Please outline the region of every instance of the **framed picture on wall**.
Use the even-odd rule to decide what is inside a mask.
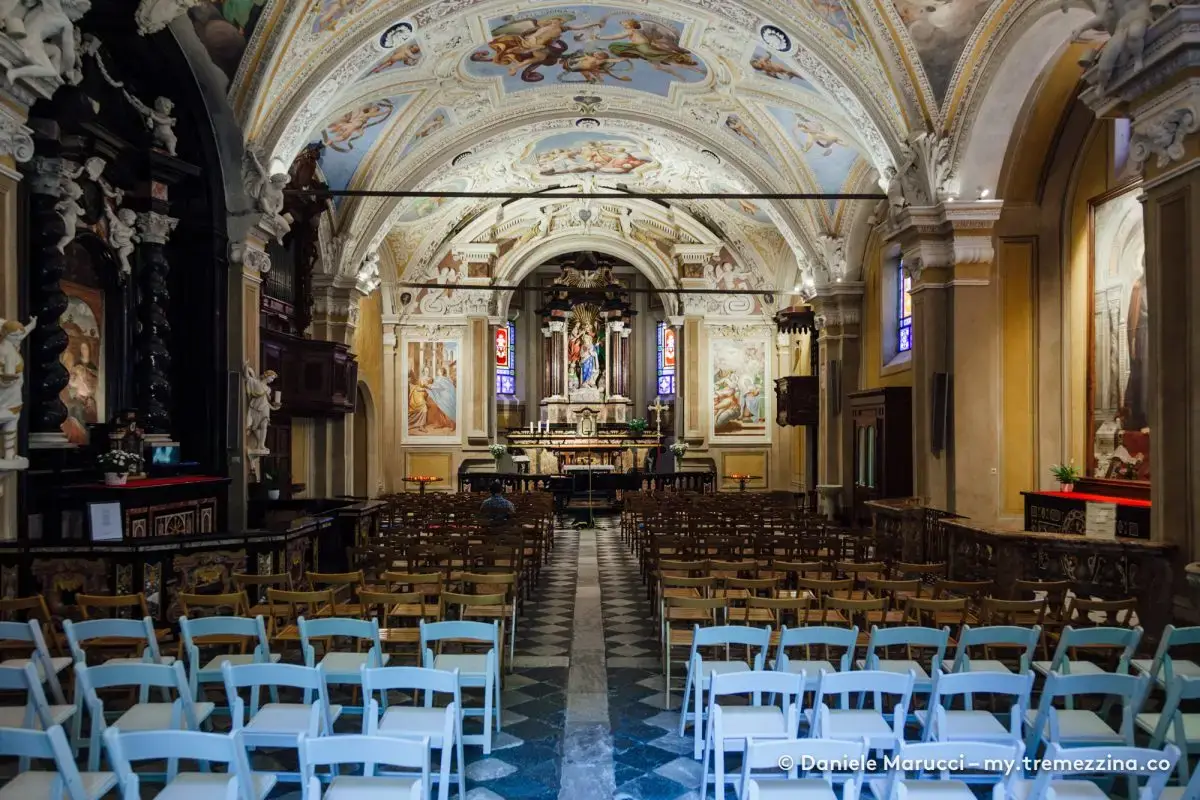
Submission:
[[[457,339],[407,339],[403,341],[402,358],[404,426],[402,440],[407,443],[417,444],[458,443],[461,438],[461,363],[462,341]]]
[[[1088,476],[1105,480],[1150,481],[1149,360],[1148,298],[1146,289],[1144,224],[1138,184],[1129,184],[1090,201],[1089,348],[1087,392]]]
[[[770,407],[773,391],[769,391],[771,347],[770,337],[764,332],[744,332],[719,326],[709,328],[709,359],[708,368],[711,408],[710,421],[713,441],[768,441],[772,418]]]

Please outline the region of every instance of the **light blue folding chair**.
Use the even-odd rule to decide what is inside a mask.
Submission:
[[[391,657],[383,651],[378,619],[369,620],[334,617],[310,619],[300,616],[297,621],[305,662],[308,667],[318,667],[323,671],[327,685],[348,685],[361,686],[361,672],[363,668],[373,669],[385,666]],[[333,648],[335,639],[353,640],[357,645],[352,653]],[[344,706],[343,713],[362,713],[362,708]],[[322,648],[322,655],[318,663],[316,656],[316,648],[319,643]]]
[[[158,796],[172,800],[264,800],[277,783],[273,773],[252,773],[239,733],[224,734],[190,731],[123,732],[116,728],[109,728],[104,733],[104,743],[119,784],[123,800],[141,800],[141,776],[134,769],[133,762],[166,760],[170,766],[166,778],[166,785]],[[182,759],[193,760],[204,764],[204,772],[179,772],[177,762]],[[214,762],[228,765],[227,772],[213,772],[209,766]]]
[[[198,730],[212,714],[214,704],[210,702],[196,703],[192,695],[181,663],[164,664],[131,662],[107,663],[89,668],[84,663],[75,663],[77,709],[75,717],[77,725],[86,710],[90,722],[88,770],[99,770],[103,731],[110,725],[108,718],[115,717],[110,726],[126,731]],[[98,695],[98,691],[120,687],[137,688],[138,700],[125,711],[107,713]],[[174,694],[174,698],[161,702],[149,702],[149,691],[156,687],[166,695]]]
[[[1200,800],[1200,769],[1193,771],[1190,779],[1185,785],[1177,786],[1167,786],[1161,793],[1160,800]],[[1181,754],[1180,761],[1185,760]]]
[[[1038,709],[1026,712],[1025,744],[1028,758],[1035,758],[1040,744],[1057,744],[1064,748],[1111,747],[1134,747],[1134,715],[1144,699],[1149,686],[1149,678],[1109,673],[1070,675],[1050,673],[1042,689]],[[1102,712],[1074,708],[1074,698],[1083,696],[1103,696]],[[1113,730],[1102,713],[1115,702],[1120,702],[1122,717],[1120,730]],[[1054,707],[1055,701],[1061,699],[1066,707],[1062,709]]]
[[[906,743],[899,748],[897,762],[885,777],[868,779],[868,783],[876,800],[977,800],[969,783],[992,783],[992,800],[1009,800],[1012,796],[1011,787],[1022,774],[1023,749],[1018,741],[1003,743],[958,742]],[[964,780],[964,772],[970,772],[971,781]]]
[[[1200,646],[1200,626],[1179,628],[1169,625],[1164,628],[1154,659],[1132,659],[1131,664],[1136,673],[1148,675],[1152,683],[1165,689],[1169,688],[1175,677],[1200,678],[1200,665],[1193,660],[1174,658],[1171,654],[1171,649]]]
[[[822,626],[791,628],[784,626],[780,632],[776,654],[771,666],[775,670],[807,675],[806,692],[815,689],[822,672],[846,672],[852,670],[859,632],[857,627],[845,628]],[[788,648],[804,648],[804,658],[794,658],[788,654]],[[830,648],[839,648],[843,651],[836,664],[830,660]],[[811,658],[813,648],[821,648],[824,659]]]
[[[1115,674],[1128,674],[1131,662],[1143,632],[1141,627],[1130,628],[1108,627],[1074,628],[1068,625],[1063,631],[1051,661],[1036,661],[1032,663],[1033,669],[1044,676],[1054,672],[1064,675],[1104,674],[1108,671],[1091,661],[1073,658],[1077,649],[1108,650],[1120,650]]]
[[[301,736],[331,736],[334,723],[341,714],[341,706],[330,704],[323,673],[318,668],[287,664],[257,664],[235,665],[225,663],[222,668],[234,732],[242,731],[242,741],[247,748],[264,747],[295,748]],[[303,691],[303,703],[272,702],[260,706],[259,700],[262,687],[286,687]],[[278,780],[299,781],[302,777],[297,773],[277,773]],[[248,710],[240,694],[241,689],[250,689],[251,704]]]
[[[1109,783],[1124,775],[1127,780],[1127,797],[1131,800],[1158,800],[1165,795],[1164,790],[1181,752],[1171,744],[1162,750],[1134,747],[1065,748],[1055,744],[1049,744],[1042,767],[1035,777],[1013,781],[1011,796],[1019,800],[1109,800],[1110,793],[1096,784],[1095,779],[1103,774],[1111,777],[1104,782]],[[1147,779],[1139,789],[1139,778]]]
[[[414,667],[388,667],[369,669],[363,667],[362,684],[367,709],[363,719],[363,735],[406,738],[427,737],[432,748],[441,750],[438,786],[439,800],[448,800],[451,779],[457,779],[459,797],[466,797],[464,747],[462,739],[461,694],[459,673]],[[415,704],[420,702],[423,693],[423,705],[389,705],[388,691],[401,691],[411,693]],[[445,707],[434,707],[435,694],[447,695],[451,700]],[[457,775],[451,775],[452,754],[458,759]]]
[[[870,670],[839,673],[822,673],[814,699],[814,710],[804,712],[811,717],[810,738],[859,740],[865,737],[871,750],[895,751],[903,742],[905,727],[916,675]],[[873,698],[872,708],[851,708],[850,695],[864,699],[868,696]],[[890,719],[884,704],[884,697],[898,698],[891,709]],[[831,708],[828,700],[834,700],[837,707]]]
[[[73,659],[68,656],[54,657],[48,648],[40,622],[34,618],[26,622],[0,622],[0,640],[27,642],[32,652],[28,658],[10,658],[0,662],[0,668],[12,667],[22,668],[27,664],[32,663],[49,692],[49,697],[56,705],[67,705],[58,675],[72,663]]]
[[[62,727],[56,725],[44,730],[0,728],[0,756],[17,757],[23,765],[17,775],[0,787],[0,800],[31,800],[35,798],[49,798],[71,800],[99,800],[118,784],[114,772],[79,772],[72,751]],[[52,760],[56,763],[56,772],[32,771],[27,766],[31,759]]]
[[[195,697],[199,698],[201,685],[214,683],[223,684],[222,666],[226,663],[237,665],[256,663],[278,663],[281,655],[271,654],[264,621],[262,617],[211,616],[192,619],[181,617],[179,621],[183,649],[188,663],[189,684]],[[251,650],[247,653],[227,653],[215,655],[205,662],[201,660],[201,648],[211,643],[223,647],[239,639],[243,641],[243,646]],[[277,693],[271,699],[277,700]]]
[[[705,724],[704,717],[705,709],[704,692],[712,675],[761,670],[765,662],[766,652],[770,644],[771,629],[729,625],[706,627],[694,625],[688,668],[680,713],[679,736],[683,736],[689,721],[693,722],[694,734],[694,757],[699,759],[702,748],[701,739]],[[729,659],[729,648],[734,645],[757,649],[750,661]],[[725,660],[703,659],[702,648],[725,647]]]
[[[795,739],[799,725],[799,704],[803,696],[804,676],[782,672],[757,670],[744,672],[712,673],[709,679],[707,726],[703,744],[703,774],[701,794],[706,795],[711,763],[714,774],[716,800],[725,800],[725,753],[744,751],[747,739]],[[722,705],[720,699],[749,695],[749,704]],[[762,694],[783,697],[783,707],[762,704]]]
[[[916,626],[903,626],[891,628],[872,626],[865,657],[856,664],[861,669],[907,674],[911,672],[914,676],[913,693],[928,694],[932,689],[932,674],[940,670],[949,641],[950,627],[940,629]],[[893,648],[903,648],[905,657],[900,659],[890,657]],[[926,661],[916,657],[918,653],[924,653]]]
[[[141,619],[101,619],[76,622],[64,619],[63,628],[72,657],[76,663],[87,663],[86,643],[93,642],[108,647],[128,642],[134,648],[139,642],[144,643],[140,657],[120,657],[107,659],[102,663],[111,664],[146,662],[170,665],[175,661],[175,656],[164,656],[160,653],[152,618],[148,616]]]
[[[954,658],[943,661],[941,666],[944,671],[953,673],[974,672],[1011,672],[1010,667],[1002,660],[992,657],[991,649],[1019,650],[1017,672],[1023,674],[1030,670],[1042,630],[1041,626],[1026,627],[1012,626],[988,626],[976,628],[964,625],[958,640]],[[974,658],[971,653],[983,651],[983,658]]]
[[[1157,713],[1138,713],[1135,718],[1136,727],[1151,735],[1149,745],[1152,749],[1162,747],[1164,742],[1172,744],[1180,749],[1184,756],[1179,759],[1180,782],[1186,784],[1189,780],[1188,756],[1200,749],[1200,713],[1185,713],[1180,707],[1181,702],[1200,699],[1200,678],[1176,676],[1170,685],[1162,710]]]
[[[842,800],[857,800],[863,787],[865,762],[869,752],[866,741],[821,739],[761,740],[747,739],[743,758],[740,797],[767,800],[836,800],[835,784],[842,787]]]
[[[1008,746],[1021,743],[1024,721],[1029,707],[1034,678],[1032,673],[1019,674],[1008,672],[935,673],[928,709],[915,711],[915,715],[922,727],[922,742],[970,742],[1004,744]],[[985,694],[992,698],[1004,696],[1012,698],[1006,725],[994,712],[974,709],[973,698],[975,694]],[[963,701],[963,709],[951,709],[954,700],[961,697]]]
[[[405,739],[383,736],[341,735],[324,738],[302,737],[299,744],[304,790],[302,800],[321,800],[321,779],[316,773],[316,767],[328,765],[331,769],[329,790],[323,796],[328,800],[345,800],[378,798],[390,800],[426,800],[430,785],[430,746],[428,737]],[[376,768],[380,763],[414,772],[413,776],[376,775]],[[338,775],[337,766],[344,764],[363,764],[363,775]]]
[[[76,706],[69,704],[49,704],[45,695],[39,673],[33,663],[27,661],[24,667],[0,667],[0,691],[9,692],[24,692],[27,700],[23,706],[0,706],[0,727],[36,729],[46,730],[54,725],[63,725],[76,713]]]
[[[499,658],[501,641],[499,624],[467,621],[448,621],[429,623],[422,620],[420,624],[420,651],[423,655],[423,666],[428,669],[458,672],[460,686],[464,688],[484,688],[484,706],[480,708],[461,707],[460,716],[479,716],[483,718],[483,733],[462,736],[465,744],[482,745],[485,756],[491,753],[493,723],[497,732],[501,730],[501,679],[499,669]],[[485,653],[441,653],[444,643],[479,644],[491,645]],[[437,645],[437,654],[431,645]]]

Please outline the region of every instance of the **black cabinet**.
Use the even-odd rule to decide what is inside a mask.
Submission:
[[[911,389],[904,387],[889,387],[858,392],[848,395],[853,427],[854,459],[854,515],[859,518],[863,511],[860,505],[868,500],[911,496],[913,491],[913,427]]]

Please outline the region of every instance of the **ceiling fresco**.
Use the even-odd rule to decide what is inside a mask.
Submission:
[[[318,163],[330,188],[342,190],[352,187],[354,177],[365,157],[387,129],[394,123],[411,97],[407,95],[399,95],[357,106],[329,121],[314,138],[314,142],[323,145],[323,151]],[[337,198],[335,203],[345,199]]]
[[[599,135],[587,130],[565,133],[549,137],[531,146],[524,162],[532,164],[538,177],[547,178],[575,175],[629,176],[656,170],[659,166],[648,146],[631,137],[618,135]]]
[[[945,99],[957,64],[970,38],[992,4],[993,0],[893,0],[895,7],[917,53],[936,101],[940,105]]]

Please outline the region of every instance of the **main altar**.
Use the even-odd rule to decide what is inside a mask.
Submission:
[[[530,458],[530,472],[534,474],[569,474],[579,472],[629,472],[641,468],[647,452],[661,446],[662,435],[648,432],[636,436],[623,427],[610,429],[599,428],[590,433],[585,424],[574,428],[564,425],[546,425],[532,431],[512,430],[507,433],[509,446],[523,451]]]

